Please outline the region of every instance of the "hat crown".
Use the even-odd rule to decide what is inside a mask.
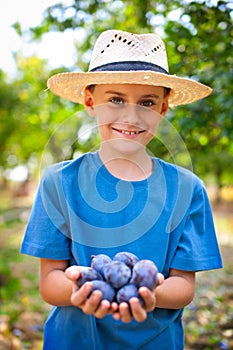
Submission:
[[[89,68],[89,71],[93,70],[104,65],[122,62],[144,62],[158,66],[168,72],[168,63],[165,46],[163,42],[159,36],[153,33],[145,34],[135,34],[117,30],[107,30],[101,34],[97,40],[93,50],[92,57]]]
[[[93,50],[91,62],[90,63],[89,72],[68,72],[56,74],[49,79],[47,83],[49,89],[57,95],[74,102],[83,103],[86,88],[91,85],[112,84],[130,84],[160,86],[166,87],[171,89],[169,96],[169,105],[173,106],[187,104],[198,100],[207,96],[212,92],[211,88],[198,82],[187,78],[183,78],[168,74],[168,65],[166,52],[164,44],[160,37],[153,33],[145,34],[134,34],[117,30],[109,30],[102,33],[97,40]]]

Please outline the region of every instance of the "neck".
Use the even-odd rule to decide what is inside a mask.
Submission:
[[[149,177],[153,171],[153,163],[151,157],[147,154],[145,150],[134,155],[135,156],[124,154],[120,155],[120,154],[115,155],[109,154],[105,152],[100,148],[99,153],[100,158],[104,165],[111,174],[116,177],[123,180],[128,181],[138,181],[143,180]]]

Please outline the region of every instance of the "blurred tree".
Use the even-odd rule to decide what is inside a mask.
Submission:
[[[233,167],[233,112],[232,105],[233,83],[233,58],[232,54],[233,38],[233,7],[227,1],[203,2],[193,1],[183,7],[179,21],[169,21],[165,28],[168,40],[169,56],[175,59],[171,62],[172,71],[192,77],[212,87],[213,91],[211,96],[199,102],[177,109],[173,114],[172,120],[183,138],[191,154],[195,171],[205,177],[206,174],[213,174],[220,189],[225,184],[233,183],[232,177]]]
[[[214,90],[211,96],[199,102],[186,106],[181,106],[169,112],[168,118],[176,128],[184,140],[191,155],[195,172],[204,178],[210,173],[214,175],[220,187],[225,183],[232,183],[233,159],[233,132],[232,125],[233,113],[231,109],[233,88],[232,80],[233,76],[232,66],[233,7],[231,1],[206,1],[170,0],[166,1],[144,0],[109,1],[105,0],[76,0],[72,1],[64,1],[48,8],[45,12],[41,25],[31,29],[33,36],[32,40],[40,40],[47,32],[73,30],[77,33],[77,61],[69,70],[87,70],[92,48],[97,37],[102,31],[114,28],[141,33],[151,31],[158,32],[166,42],[170,66],[170,73],[182,76],[188,76],[211,86]],[[19,110],[18,117],[23,114],[25,118],[21,126],[25,130],[25,122],[30,128],[31,135],[24,132],[26,145],[21,143],[21,161],[30,159],[30,151],[40,155],[45,149],[45,140],[57,126],[80,107],[49,94],[39,94],[44,88],[46,79],[53,73],[66,70],[61,67],[57,70],[49,73],[42,61],[40,68],[35,66],[33,72],[31,64],[26,67],[20,68],[21,73],[14,85],[15,92],[9,94],[8,99],[17,98],[14,94],[21,96],[18,105]],[[67,157],[71,156],[75,151],[92,149],[98,138],[94,128],[89,137],[74,141],[67,153]],[[62,134],[57,131],[56,136],[56,143],[53,137],[49,139],[48,148],[53,149],[64,158],[65,139],[61,143]],[[156,138],[150,145],[151,152],[159,156],[168,157],[167,151]],[[11,139],[16,146],[19,137],[12,132]],[[14,27],[20,35],[25,35],[17,22]],[[11,120],[12,126],[11,131],[15,128],[17,116]],[[81,127],[84,121],[79,118],[76,126]],[[16,111],[14,106],[12,113]],[[88,121],[92,127],[92,121]]]
[[[35,57],[26,58],[20,57],[16,58],[19,72],[16,78],[9,82],[3,72],[0,72],[2,77],[0,87],[0,113],[1,117],[0,130],[0,160],[2,176],[5,170],[13,168],[19,164],[27,166],[29,176],[34,174],[35,170],[38,171],[41,157],[50,138],[56,127],[74,112],[73,104],[67,101],[63,101],[54,95],[46,93],[46,81],[51,72],[46,69],[45,62]],[[61,160],[62,146],[57,139],[55,144],[51,140],[49,146],[52,156],[53,161]],[[80,124],[77,118],[75,119],[70,127],[74,127],[79,128]]]

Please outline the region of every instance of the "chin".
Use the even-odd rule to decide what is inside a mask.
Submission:
[[[145,150],[145,146],[136,142],[128,140],[117,140],[115,144],[113,145],[112,145],[115,151],[115,153],[119,153],[120,155],[131,156],[137,155],[139,153]]]

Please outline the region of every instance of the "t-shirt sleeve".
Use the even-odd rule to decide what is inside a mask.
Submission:
[[[170,268],[172,268],[189,271],[198,271],[214,269],[222,267],[222,262],[217,240],[210,203],[203,183],[199,180],[196,184],[192,201],[188,213],[187,219],[175,254]]]
[[[21,253],[43,258],[62,260],[69,260],[71,256],[69,247],[70,247],[69,231],[67,225],[64,213],[61,209],[61,205],[60,202],[62,197],[61,193],[62,189],[59,183],[59,171],[52,167],[51,169],[47,170],[41,180],[40,184],[28,223],[20,251]]]

